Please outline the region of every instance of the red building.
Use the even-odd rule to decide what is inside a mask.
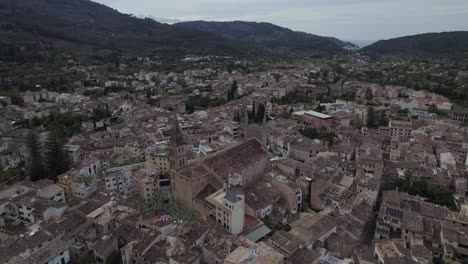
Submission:
[[[294,115],[302,117],[305,127],[310,128],[316,128],[318,129],[323,127],[330,128],[332,125],[333,121],[333,117],[319,112],[313,111],[298,111],[300,112],[295,112],[293,113]]]

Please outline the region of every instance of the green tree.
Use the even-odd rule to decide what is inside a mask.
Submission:
[[[315,139],[319,137],[319,132],[314,128],[305,128],[299,131],[302,135],[303,135],[311,139]]]
[[[180,220],[188,221],[199,217],[199,212],[195,210],[185,210],[176,200],[170,199],[166,193],[162,191],[157,191],[154,195],[149,201],[140,201],[137,205],[141,214],[149,216],[153,216],[158,209],[164,209],[170,215],[172,220],[176,222]]]
[[[49,179],[56,181],[57,176],[68,171],[71,167],[71,159],[68,154],[64,147],[64,142],[63,137],[60,136],[60,132],[58,128],[56,128],[49,131],[49,135],[46,144],[46,165],[49,176]]]
[[[277,73],[274,73],[273,76],[276,82],[279,82],[281,77],[281,75]]]
[[[157,76],[153,76],[152,78],[151,76],[151,81],[155,83],[157,85],[159,85],[161,82],[159,78]]]
[[[228,102],[238,98],[238,84],[236,80],[234,80],[233,83],[227,93],[227,100]]]
[[[146,103],[151,106],[158,106],[159,108],[159,100],[160,102],[159,98],[153,99],[155,98],[147,98]],[[187,104],[186,105],[187,107]]]
[[[36,133],[31,131],[27,136],[27,146],[29,154],[30,163],[29,167],[30,181],[36,181],[42,179],[46,176],[46,170],[45,172],[42,156],[42,147],[39,141],[38,137]]]
[[[255,123],[259,123],[263,121],[263,119],[265,112],[265,107],[264,105],[260,103],[258,107],[257,113],[256,113],[254,121]]]
[[[318,112],[322,113],[325,109],[325,106],[321,105],[320,103],[316,108],[315,111]]]
[[[23,164],[19,164],[19,166],[12,168],[10,168],[5,171],[1,171],[0,174],[0,183],[5,183],[8,185],[12,184],[12,183],[16,182],[25,178],[25,171],[23,167]]]
[[[433,104],[430,104],[428,107],[427,111],[428,113],[432,113],[439,114],[439,110],[437,106]]]
[[[378,126],[376,113],[373,107],[369,107],[367,113],[367,127],[370,128],[376,128]]]
[[[252,106],[252,111],[250,113],[249,117],[249,121],[251,121],[255,119],[256,115],[256,105],[255,101],[253,101]]]
[[[369,88],[368,87],[365,93],[366,100],[371,101],[373,98],[373,94],[371,89]]]
[[[388,119],[387,119],[385,111],[381,111],[379,116],[378,125],[381,126],[388,126]]]
[[[151,95],[151,90],[152,89],[148,88],[146,94],[146,98],[150,98],[152,94]]]
[[[237,110],[234,115],[234,121],[236,122],[240,122],[241,120],[241,114],[240,110]]]
[[[227,93],[227,102],[229,102],[233,100],[231,90],[228,90]]]
[[[231,88],[231,98],[233,99],[237,99],[238,89],[238,84],[236,80],[234,80],[232,85]]]
[[[91,117],[91,119],[95,122],[106,118],[111,117],[111,113],[107,106],[101,106],[103,107],[98,107],[93,109],[93,113]],[[75,120],[74,122],[76,122]]]
[[[325,129],[322,129],[319,136],[321,140],[328,143],[328,146],[332,146],[334,143],[334,139],[336,136],[337,135],[333,132],[329,132]]]
[[[433,263],[436,264],[444,264],[444,262],[443,258],[439,257],[433,257]]]
[[[412,175],[413,176],[411,171],[409,170],[405,170],[404,172],[404,176],[407,181],[410,181],[412,179]]]
[[[409,112],[409,109],[407,108],[402,108],[404,109],[399,109],[398,112],[399,115],[403,116],[407,116]]]
[[[74,262],[71,263],[82,264],[87,264],[94,263],[94,259],[93,257],[88,255],[85,255],[80,257]]]
[[[444,186],[440,186],[432,184],[429,184],[425,181],[411,181],[412,174],[408,171],[405,171],[405,179],[398,179],[382,189],[388,190],[397,189],[402,192],[406,192],[412,195],[418,195],[427,199],[427,201],[436,204],[444,206],[448,208],[453,211],[460,211],[454,197],[454,194],[451,190]]]
[[[356,127],[359,128],[361,128],[364,124],[363,125],[363,120],[358,116],[355,117],[351,120],[351,124]]]
[[[114,251],[106,258],[105,263],[106,264],[121,264],[121,255],[119,251]]]

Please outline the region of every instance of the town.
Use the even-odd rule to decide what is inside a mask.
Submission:
[[[426,263],[468,260],[467,135],[468,109],[463,108],[463,91],[468,83],[468,69],[463,61],[456,65],[442,61],[374,60],[358,53],[327,59],[313,59],[288,62],[274,61],[237,60],[230,57],[189,57],[169,65],[155,57],[121,58],[119,63],[86,64],[69,57],[57,74],[79,76],[65,85],[42,79],[0,99],[0,170],[0,263],[369,263]],[[418,82],[418,76],[432,76],[432,82]],[[3,78],[2,85],[14,83],[13,79]],[[412,74],[404,76],[401,70]]]

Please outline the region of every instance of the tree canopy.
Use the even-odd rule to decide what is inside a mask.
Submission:
[[[40,143],[36,132],[32,131],[27,135],[27,144],[29,155],[30,162],[29,167],[29,173],[31,181],[36,181],[45,178],[47,175],[46,171],[44,167],[43,158],[42,159],[43,152],[41,143]]]
[[[64,148],[64,139],[61,133],[59,128],[50,130],[48,138],[46,144],[46,149],[45,153],[46,159],[46,167],[48,174],[49,179],[56,181],[58,175],[62,174],[66,172],[70,169],[72,165],[72,161],[68,153]]]
[[[413,181],[408,178],[412,175],[409,173],[405,175],[408,179],[397,179],[384,189],[397,189],[402,192],[406,192],[412,195],[418,195],[422,197],[427,198],[427,201],[436,204],[444,206],[448,208],[453,211],[458,211],[459,209],[456,202],[455,203],[454,193],[445,186],[439,186],[427,183],[426,181]]]

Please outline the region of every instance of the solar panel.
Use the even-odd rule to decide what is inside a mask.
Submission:
[[[403,212],[400,210],[395,209],[391,208],[386,208],[385,214],[386,214],[393,217],[400,218],[400,220],[403,216]]]
[[[379,226],[388,227],[390,227],[390,223],[381,218],[378,219]]]

